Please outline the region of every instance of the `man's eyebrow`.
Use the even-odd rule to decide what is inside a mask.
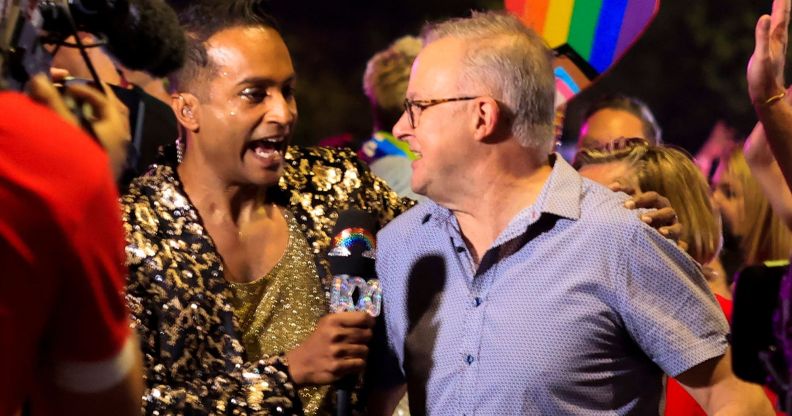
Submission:
[[[267,77],[261,77],[255,76],[246,78],[238,82],[237,85],[259,85],[264,86],[287,85],[296,82],[296,74],[290,76],[284,80],[280,81]]]

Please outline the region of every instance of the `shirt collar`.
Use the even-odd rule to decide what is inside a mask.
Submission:
[[[540,214],[548,214],[572,220],[580,219],[582,185],[583,181],[578,172],[556,152],[548,157],[552,166],[552,171],[542,188],[534,204],[523,209],[513,218],[507,227],[496,240],[494,247],[524,232],[527,227],[538,219]],[[425,224],[429,222],[433,223],[437,226],[450,225],[458,229],[457,223],[451,211],[431,201],[427,201],[428,207],[428,213],[420,220]]]
[[[538,208],[539,212],[557,215],[557,216],[574,220],[579,219],[580,215],[582,179],[578,172],[557,153],[550,155],[550,162],[553,166],[552,172],[539,195],[534,205]]]

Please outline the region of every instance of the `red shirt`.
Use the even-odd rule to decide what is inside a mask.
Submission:
[[[23,400],[32,395],[40,381],[51,377],[58,363],[89,363],[117,357],[129,334],[128,317],[122,294],[125,273],[123,249],[124,242],[117,191],[109,169],[108,160],[100,146],[77,128],[66,123],[50,110],[17,93],[3,91],[0,95],[0,236],[0,379],[0,414],[13,414]]]

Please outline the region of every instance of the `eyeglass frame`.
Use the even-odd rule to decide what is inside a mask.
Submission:
[[[412,129],[416,129],[416,118],[412,110],[413,106],[418,107],[422,113],[427,108],[440,104],[450,102],[466,101],[479,98],[482,96],[462,96],[464,97],[441,98],[435,99],[413,100],[405,97],[403,104],[404,110],[408,117],[408,121]]]

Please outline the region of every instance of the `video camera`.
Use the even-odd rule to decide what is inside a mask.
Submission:
[[[165,76],[180,67],[184,61],[185,38],[174,11],[162,0],[0,0],[1,10],[0,31],[0,57],[1,79],[7,84],[7,88],[19,89],[33,74],[49,71],[50,54],[42,45],[78,47],[81,51],[88,47],[104,46],[123,65],[128,69],[145,71],[155,76]],[[84,46],[76,35],[78,31],[93,33],[100,40],[94,44]],[[70,35],[77,38],[75,44],[64,42]]]
[[[17,90],[21,90],[33,74],[49,72],[51,54],[44,47],[45,43],[56,46],[64,45],[65,39],[82,31],[93,33],[106,40],[118,36],[117,29],[134,17],[134,13],[127,0],[4,0],[0,25],[2,32],[0,39],[0,59],[2,59],[2,77],[3,87]],[[84,48],[77,37],[78,48]]]
[[[186,40],[175,13],[163,0],[0,0],[0,89],[22,90],[29,79],[37,73],[49,73],[53,50],[62,47],[77,48],[91,75],[93,84],[98,85],[101,81],[86,52],[86,48],[103,47],[126,69],[145,71],[156,77],[164,77],[183,65]],[[132,143],[126,167],[133,172],[139,171],[150,162],[159,144],[174,138],[177,133],[175,118],[169,117],[172,113],[170,108],[137,88],[130,89],[114,86],[115,95],[129,108]],[[89,32],[98,40],[90,44],[83,44],[79,32]],[[79,110],[73,110],[79,119],[83,117]],[[72,36],[74,42],[66,42]],[[143,161],[137,158],[143,153]]]

